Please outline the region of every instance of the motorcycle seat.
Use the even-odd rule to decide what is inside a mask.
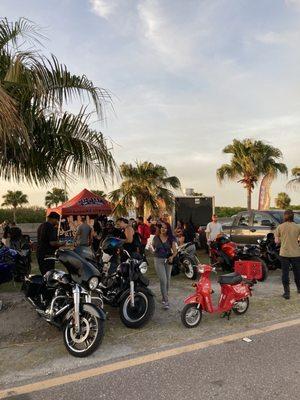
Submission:
[[[228,274],[219,276],[218,281],[221,285],[224,284],[233,285],[238,284],[242,282],[242,276],[234,272]]]

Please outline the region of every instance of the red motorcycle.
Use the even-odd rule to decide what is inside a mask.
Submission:
[[[215,241],[212,242],[210,246],[210,254],[211,264],[220,267],[224,271],[236,271],[235,267],[237,262],[242,261],[247,261],[261,264],[261,275],[255,278],[260,281],[266,281],[268,274],[268,268],[265,262],[260,256],[260,250],[258,246],[254,245],[249,245],[239,246],[235,243],[230,240],[228,236],[223,234],[218,236]],[[243,273],[240,274],[244,275]]]
[[[214,308],[212,301],[212,294],[213,292],[210,277],[211,272],[215,272],[216,268],[209,265],[203,265],[199,267],[199,271],[202,275],[198,283],[192,285],[196,288],[195,293],[187,297],[184,302],[186,304],[181,313],[181,319],[184,326],[188,328],[194,328],[200,324],[202,317],[202,312],[205,311],[209,313],[223,313],[224,316],[230,317],[231,311],[238,315],[245,314],[249,306],[249,298],[252,294],[252,287],[254,283],[245,279],[240,275],[235,273],[231,273],[219,276],[218,281],[221,287],[221,291],[218,306]]]

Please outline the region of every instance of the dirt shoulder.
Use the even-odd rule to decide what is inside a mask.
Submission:
[[[204,314],[200,327],[193,329],[187,329],[182,326],[180,319],[180,314],[185,296],[192,292],[191,282],[182,275],[177,276],[172,279],[172,286],[170,291],[171,307],[168,311],[162,309],[160,303],[159,286],[156,279],[150,278],[153,283],[152,288],[156,295],[156,311],[152,320],[145,328],[138,330],[131,330],[123,326],[119,318],[118,309],[106,308],[109,314],[109,318],[106,322],[105,336],[102,344],[98,351],[86,359],[77,359],[69,355],[64,347],[61,332],[49,325],[35,313],[34,309],[26,301],[21,293],[0,293],[0,298],[5,305],[0,313],[0,355],[1,359],[0,372],[0,385],[18,384],[34,377],[44,377],[51,374],[58,374],[71,370],[85,367],[126,356],[163,347],[184,344],[190,341],[202,340],[285,320],[300,317],[300,297],[292,286],[292,298],[289,302],[281,298],[282,289],[280,281],[280,271],[271,272],[267,282],[256,285],[253,296],[250,301],[250,308],[245,316],[232,316],[230,320],[221,319],[219,315]],[[219,285],[215,285],[215,302]]]

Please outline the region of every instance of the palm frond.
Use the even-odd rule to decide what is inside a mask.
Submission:
[[[46,37],[41,34],[41,28],[36,24],[28,19],[24,18],[19,18],[16,22],[11,22],[6,18],[2,18],[0,21],[0,50],[6,47],[10,44],[15,47],[18,46],[18,41],[21,39],[28,41],[31,43],[41,44]]]

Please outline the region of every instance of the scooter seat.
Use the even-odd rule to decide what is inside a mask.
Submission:
[[[228,274],[219,276],[218,280],[219,284],[224,284],[233,285],[238,284],[242,282],[242,276],[234,272]]]

